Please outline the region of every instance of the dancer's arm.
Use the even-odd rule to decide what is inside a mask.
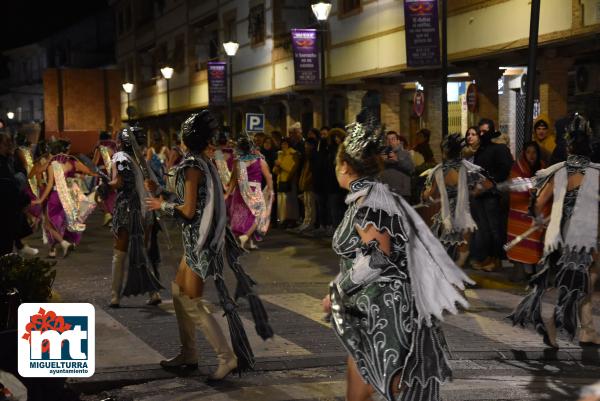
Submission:
[[[538,193],[536,198],[535,205],[535,212],[536,216],[540,215],[544,209],[545,205],[550,201],[553,196],[553,187],[554,189],[553,177]]]
[[[97,173],[92,171],[91,169],[81,162],[79,160],[75,159],[75,169],[76,171],[86,175],[97,177],[98,175]]]
[[[168,215],[173,216],[177,213],[188,220],[193,218],[196,212],[197,197],[198,185],[204,177],[203,173],[198,168],[185,168],[185,190],[183,204],[179,205],[171,202],[168,202],[161,198],[155,198],[151,197],[147,198],[145,202],[148,210],[152,211],[159,210]]]

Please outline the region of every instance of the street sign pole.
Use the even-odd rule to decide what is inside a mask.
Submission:
[[[531,7],[530,28],[528,54],[528,60],[526,90],[525,118],[524,125],[523,138],[525,143],[531,140],[533,120],[533,111],[536,82],[536,67],[537,61],[536,57],[538,40],[539,21],[540,11],[540,0],[531,0]]]
[[[442,97],[441,95],[442,109],[442,138],[445,138],[448,134],[448,104],[447,97],[448,69],[447,46],[447,0],[441,0],[440,5],[442,9],[441,22],[441,51],[442,55],[441,60],[441,81]]]

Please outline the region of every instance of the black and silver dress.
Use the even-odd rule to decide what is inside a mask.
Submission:
[[[440,178],[443,179],[450,170],[456,170],[459,174],[459,181],[458,185],[444,185],[446,192],[449,213],[448,220],[448,224],[444,222],[443,210],[441,210],[432,217],[432,222],[431,229],[434,234],[440,241],[448,253],[453,258],[457,257],[456,253],[459,246],[467,243],[465,236],[466,232],[474,231],[477,227],[470,214],[469,199],[469,191],[474,189],[476,185],[480,183],[485,179],[481,172],[481,168],[467,161],[460,159],[447,160],[433,168],[430,173],[426,182],[426,186],[429,187],[436,181],[436,174],[440,168],[442,173]],[[457,216],[457,203],[460,190],[468,192],[464,194],[466,203],[460,207],[464,210],[459,210],[460,216]],[[457,221],[456,217],[462,218],[465,222],[464,226]],[[463,178],[461,177],[461,168],[466,170]],[[460,180],[466,179],[466,184],[462,186]],[[440,193],[443,209],[444,196]],[[443,190],[438,184],[438,193]]]
[[[227,216],[222,187],[217,168],[212,162],[195,153],[187,153],[177,168],[175,180],[175,194],[170,194],[170,202],[164,212],[169,215],[176,217],[181,229],[185,260],[190,269],[204,280],[213,276],[222,307],[228,320],[232,346],[238,360],[238,369],[242,370],[251,369],[254,365],[254,356],[238,313],[236,304],[230,296],[224,280],[224,268],[226,264],[231,268],[237,281],[235,298],[243,297],[248,301],[258,335],[265,339],[272,337],[274,333],[268,322],[268,317],[262,303],[252,288],[256,283],[245,272],[240,263],[239,258],[244,252],[238,245],[231,231],[227,225]],[[197,188],[196,212],[191,219],[187,219],[176,212],[175,206],[184,204],[185,188],[185,171],[191,167],[201,171],[203,178]]]
[[[141,171],[130,155],[121,151],[113,155],[113,166],[116,166],[116,173],[122,178],[122,187],[117,190],[112,225],[112,230],[115,236],[123,229],[128,232],[129,240],[127,255],[127,273],[122,295],[127,296],[134,296],[159,291],[162,287],[155,271],[155,266],[150,259],[145,243],[145,230],[152,224],[152,214],[146,211],[143,202],[145,192]]]
[[[383,184],[368,177],[352,182],[347,200],[348,208],[333,237],[333,249],[340,257],[340,273],[331,286],[332,312],[333,327],[338,337],[355,362],[363,379],[388,400],[393,400],[392,382],[397,373],[401,373],[401,384],[408,386],[401,400],[426,401],[439,401],[439,385],[450,378],[451,372],[445,353],[445,341],[438,323],[444,310],[456,313],[455,302],[468,305],[454,287],[464,288],[463,281],[470,281],[455,265],[421,219],[401,197],[394,194]],[[382,252],[376,240],[366,244],[361,241],[357,228],[365,229],[370,225],[391,237],[391,252],[389,256]]]
[[[598,249],[598,180],[600,164],[591,163],[589,158],[573,155],[568,157],[566,162],[558,163],[537,173],[535,187],[538,193],[552,180],[554,188],[552,212],[545,239],[544,253],[538,264],[539,273],[530,280],[531,292],[526,296],[509,317],[514,323],[522,326],[531,323],[539,334],[546,335],[547,331],[542,318],[542,298],[546,291],[553,288],[559,289],[553,316],[557,329],[563,329],[573,338],[577,331],[579,320],[579,305],[590,293],[590,269],[594,263],[592,253]],[[567,178],[573,174],[583,174],[584,178],[580,186],[569,190],[567,186]]]

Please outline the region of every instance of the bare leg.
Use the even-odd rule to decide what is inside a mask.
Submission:
[[[347,362],[347,378],[346,401],[373,401],[371,396],[374,392],[373,388],[368,384],[364,382],[360,374],[354,361],[351,357],[348,357]]]

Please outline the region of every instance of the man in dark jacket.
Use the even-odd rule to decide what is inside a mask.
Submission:
[[[415,167],[410,153],[404,149],[399,135],[394,131],[389,131],[386,135],[387,146],[382,156],[384,165],[384,169],[380,175],[381,181],[389,186],[392,191],[404,197],[405,200],[410,201],[411,189],[411,175],[413,174]]]
[[[506,233],[507,203],[502,202],[502,195],[494,186],[475,197],[473,204],[474,217],[478,227],[471,243],[471,255],[474,260],[473,268],[491,271],[500,267],[504,252],[502,247],[506,239]],[[495,183],[503,182],[508,179],[513,163],[513,159],[509,149],[506,145],[493,143],[492,139],[499,135],[492,120],[483,118],[479,123],[480,145],[474,156],[474,164],[483,167],[491,180]]]

